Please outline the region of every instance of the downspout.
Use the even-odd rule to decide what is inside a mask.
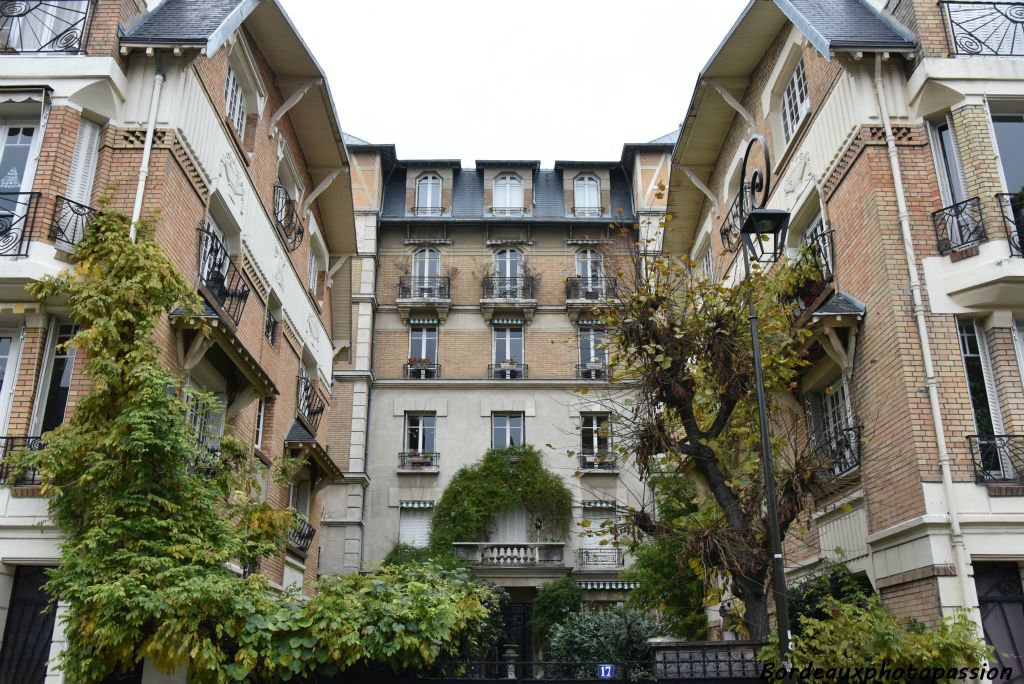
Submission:
[[[924,366],[926,383],[937,447],[943,487],[948,510],[952,548],[962,596],[963,607],[971,612],[971,617],[980,626],[968,570],[968,555],[961,528],[958,507],[954,489],[937,387],[938,381],[934,368],[921,291],[922,287],[913,246],[910,220],[896,146],[885,96],[882,74],[882,53],[875,53],[874,82],[875,92],[884,130],[899,215],[899,219],[909,275],[909,281]]]
[[[142,160],[140,166],[139,177],[131,220],[130,231],[130,238],[134,243],[137,233],[137,224],[141,215],[145,189],[149,173],[150,159],[159,103],[164,79],[164,71],[161,50],[155,50],[156,70],[151,98],[149,115],[144,143]]]

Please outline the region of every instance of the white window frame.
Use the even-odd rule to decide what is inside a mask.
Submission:
[[[601,363],[603,367],[607,365],[608,357],[607,349],[603,346],[606,342],[606,335],[603,327],[595,326],[582,326],[578,330],[579,363],[583,366],[592,363]],[[590,358],[585,358],[585,351],[588,350],[591,354]]]
[[[595,280],[600,281],[604,275],[604,257],[599,250],[589,248],[585,248],[578,251],[575,256],[575,260],[576,276],[591,281]]]
[[[510,215],[521,214],[524,210],[524,183],[517,175],[505,173],[498,176],[494,179],[493,192],[493,214]]]
[[[414,212],[418,215],[440,215],[442,211],[441,204],[443,193],[443,181],[440,175],[435,172],[428,172],[423,174],[415,181]]]
[[[3,376],[0,380],[0,435],[7,434],[6,430],[14,394],[20,362],[21,343],[24,328],[19,329],[13,328],[0,329],[0,337],[10,337],[11,341],[7,357],[4,364]]]
[[[711,241],[709,240],[708,244],[703,251],[700,261],[699,273],[710,282],[715,283],[714,256]]]
[[[574,181],[574,214],[578,216],[600,216],[602,212],[601,203],[601,183],[596,175],[589,173],[577,175]]]
[[[312,483],[308,477],[292,480],[289,487],[289,507],[293,509],[296,513],[308,519],[312,497]]]
[[[492,448],[499,449],[511,446],[517,446],[525,444],[525,414],[521,412],[496,412],[491,414],[491,440]],[[504,435],[504,444],[498,444],[495,440],[496,433],[499,429],[503,431]],[[512,440],[513,432],[518,430],[520,441],[516,443]],[[512,424],[513,419],[519,419],[519,426],[515,428]],[[504,427],[499,427],[498,420],[504,420]]]
[[[399,543],[408,546],[416,548],[422,548],[428,545],[433,513],[433,507],[413,508],[401,507],[399,515]]]
[[[790,75],[782,94],[781,107],[782,124],[785,144],[791,140],[810,111],[809,91],[803,57],[801,56]]]
[[[410,326],[409,345],[409,357],[427,358],[431,364],[437,364],[438,348],[438,327],[435,325],[417,325]],[[429,353],[429,343],[432,338],[433,344],[433,354]],[[418,336],[417,331],[423,331]]]
[[[525,331],[523,326],[499,326],[492,328],[492,364],[497,365],[503,362],[507,359],[515,359],[518,364],[523,364],[525,359]],[[503,341],[506,349],[510,355],[500,358],[497,352],[499,340]],[[513,344],[515,340],[514,332],[519,332],[519,350],[518,359],[514,353]]]
[[[258,400],[257,409],[255,434],[254,439],[254,446],[258,449],[262,449],[265,429],[266,407],[267,399],[262,397]]]
[[[580,417],[581,445],[581,452],[585,454],[602,454],[609,453],[612,447],[612,428],[610,414],[597,412],[599,413],[583,413]],[[586,438],[588,430],[590,434],[590,445]],[[600,436],[603,430],[604,436]],[[602,441],[604,446],[602,450]]]
[[[240,139],[244,140],[248,113],[247,112],[246,94],[242,82],[238,79],[233,66],[229,62],[226,73],[224,94],[225,104],[225,115]]]
[[[1,160],[6,148],[8,132],[12,128],[33,128],[33,137],[28,146],[27,156],[20,183],[18,188],[8,188],[0,185],[0,191],[24,193],[32,190],[39,149],[44,132],[43,121],[19,118],[7,120],[0,118],[0,158]]]
[[[406,412],[403,445],[403,451],[416,451],[420,453],[435,453],[437,449],[437,420],[436,413],[430,412]],[[416,433],[416,444],[415,449],[411,444],[414,429]]]
[[[37,435],[42,434],[42,428],[45,418],[46,408],[49,398],[49,391],[57,353],[56,348],[62,335],[61,328],[68,326],[72,329],[71,335],[77,332],[78,326],[66,320],[53,319],[49,327],[46,343],[46,354],[39,382],[37,384],[37,392],[31,425],[30,434]],[[72,347],[65,352],[67,356],[71,371],[69,379],[69,399],[65,402],[63,420],[67,415],[67,408],[70,401],[70,390],[74,383],[74,365],[76,354],[76,349]]]

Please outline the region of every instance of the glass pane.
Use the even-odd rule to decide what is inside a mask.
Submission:
[[[77,333],[78,325],[60,325],[56,342],[58,348],[54,355],[50,376],[45,407],[40,432],[45,433],[62,424],[64,419],[71,382],[75,353],[75,349],[60,349],[59,346],[67,342]]]
[[[2,390],[4,382],[6,370],[10,358],[10,354],[13,338],[9,337],[0,337],[0,390]]]
[[[523,417],[520,415],[508,416],[509,428],[509,439],[508,444],[511,446],[523,445]]]
[[[24,184],[24,177],[35,128],[27,127],[12,126],[8,128],[3,140],[3,150],[0,159],[0,192],[20,192]]]
[[[961,180],[952,132],[948,125],[943,125],[938,128],[939,142],[941,158],[940,163],[948,184],[954,204],[964,200]]]
[[[993,115],[993,122],[1002,166],[1008,192],[1017,193],[1024,190],[1024,116],[1016,115]]]
[[[494,415],[492,418],[492,446],[495,448],[504,448],[508,443],[508,417],[503,415]]]
[[[985,381],[983,364],[980,352],[978,339],[974,329],[974,322],[969,320],[959,322],[960,343],[974,416],[977,433],[982,436],[990,436],[994,434],[994,430],[987,388]]]

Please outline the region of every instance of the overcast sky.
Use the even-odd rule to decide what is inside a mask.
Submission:
[[[464,0],[417,1],[373,0],[356,3],[322,0],[281,0],[327,74],[344,131],[376,143],[395,143],[401,158],[461,158],[466,165],[477,159],[539,159],[548,167],[555,159],[618,160],[624,142],[645,142],[673,130],[683,118],[699,72],[744,7],[747,0],[520,0],[509,4]]]

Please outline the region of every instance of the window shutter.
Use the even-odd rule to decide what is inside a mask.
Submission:
[[[86,119],[81,119],[70,171],[66,193],[67,198],[78,203],[88,205],[90,201],[97,161],[101,126]]]
[[[996,435],[1005,434],[999,401],[985,330],[976,319],[974,323],[982,365],[983,373],[991,416],[993,430]]]
[[[399,542],[405,545],[421,548],[427,546],[429,539],[432,514],[432,509],[422,509],[402,508],[400,512],[400,519]]]

